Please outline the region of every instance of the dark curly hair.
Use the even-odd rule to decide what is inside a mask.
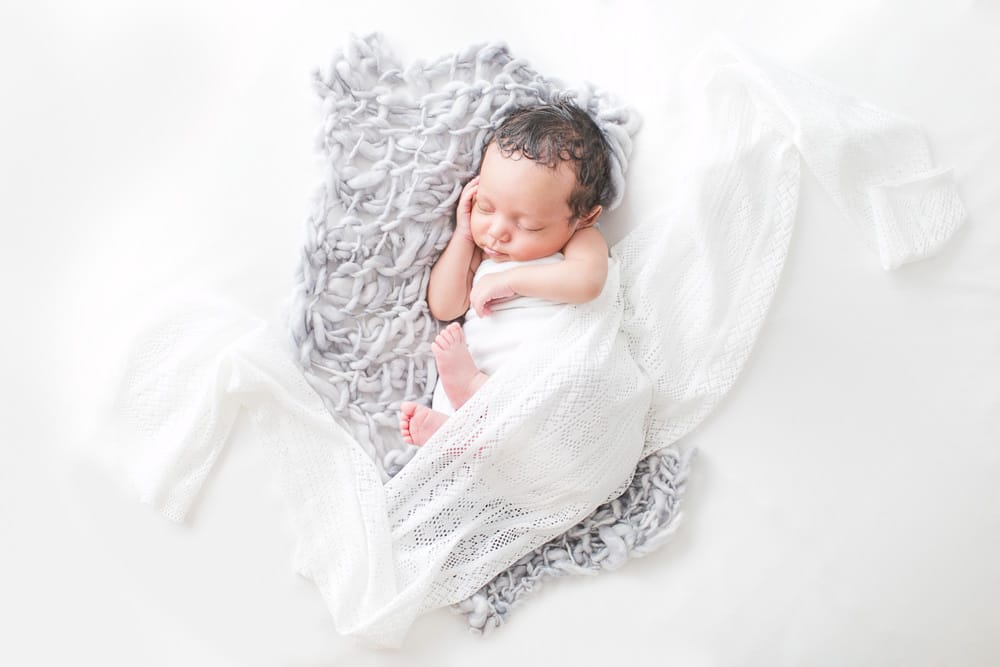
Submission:
[[[506,117],[484,144],[483,154],[493,142],[506,158],[517,153],[555,170],[560,162],[569,161],[574,170],[577,182],[568,201],[574,219],[584,217],[598,204],[605,206],[611,201],[614,195],[610,172],[610,150],[606,139],[594,120],[584,111],[568,100],[563,99],[552,102],[523,108]]]

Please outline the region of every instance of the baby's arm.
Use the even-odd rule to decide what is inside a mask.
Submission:
[[[430,313],[439,320],[446,321],[455,320],[468,310],[473,276],[482,258],[481,250],[474,243],[470,229],[471,211],[478,188],[479,177],[477,176],[464,187],[457,207],[455,231],[444,251],[432,268],[427,289],[427,300]]]
[[[563,303],[584,303],[597,297],[603,289],[608,269],[608,246],[600,232],[592,226],[575,232],[563,250],[564,260],[556,263],[520,267],[482,277],[470,294],[471,303],[479,316],[488,315],[492,312],[490,304],[516,296],[535,297]]]

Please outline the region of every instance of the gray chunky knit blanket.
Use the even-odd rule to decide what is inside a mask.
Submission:
[[[385,481],[399,472],[417,450],[399,439],[398,414],[402,400],[428,401],[437,380],[430,345],[440,326],[430,315],[424,298],[430,269],[452,234],[454,211],[462,186],[475,174],[484,140],[507,114],[522,106],[567,97],[592,114],[611,145],[616,207],[624,193],[625,173],[639,119],[633,110],[616,104],[610,95],[589,85],[571,89],[534,71],[526,61],[515,58],[503,44],[476,45],[447,57],[402,68],[379,35],[351,39],[325,71],[315,73],[315,87],[322,100],[322,122],[317,145],[326,162],[326,180],[317,191],[309,220],[290,315],[290,327],[306,377],[333,415],[353,433],[379,467]],[[502,624],[518,601],[547,577],[611,570],[658,547],[676,526],[689,460],[672,445],[642,459],[626,493],[596,510],[564,535],[532,551],[454,609],[466,616],[472,630],[484,631]]]

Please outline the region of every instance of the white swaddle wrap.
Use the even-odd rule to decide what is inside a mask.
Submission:
[[[492,306],[492,315],[480,318],[471,306],[465,316],[463,328],[469,351],[479,370],[489,375],[496,373],[507,358],[547,320],[566,305],[539,298],[519,296]],[[522,266],[546,264],[562,261],[562,253],[555,254],[534,260],[498,262],[487,258],[482,261],[473,278],[473,287],[483,276],[505,271]],[[450,415],[456,411],[444,391],[440,380],[435,387],[432,406],[434,410]]]
[[[135,478],[144,498],[175,518],[185,517],[225,442],[237,411],[247,409],[279,476],[298,535],[295,566],[318,585],[338,630],[386,646],[399,646],[418,614],[468,598],[496,575],[536,547],[561,534],[626,488],[640,458],[671,444],[695,428],[732,387],[753,347],[784,266],[799,196],[800,163],[805,162],[844,214],[856,223],[887,269],[936,253],[961,224],[965,214],[949,172],[935,167],[919,125],[836,92],[821,82],[776,68],[732,45],[715,42],[694,62],[681,95],[687,113],[678,124],[687,147],[664,156],[685,179],[664,184],[665,207],[612,248],[607,283],[594,302],[561,308],[541,325],[529,350],[511,356],[394,477],[385,482],[363,444],[334,419],[292,358],[293,351],[245,315],[216,309],[184,312],[140,339],[119,398],[117,438],[139,458]],[[380,178],[375,168],[354,178]]]

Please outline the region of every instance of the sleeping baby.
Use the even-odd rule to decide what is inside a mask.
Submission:
[[[596,298],[603,288],[608,269],[608,245],[594,225],[613,194],[610,175],[608,146],[599,128],[587,113],[567,101],[520,109],[503,121],[485,147],[479,174],[463,188],[457,208],[455,232],[431,272],[427,290],[427,300],[431,315],[445,322],[465,316],[464,327],[453,321],[438,335],[432,346],[439,377],[431,408],[408,401],[401,405],[401,433],[405,442],[422,446],[455,410],[462,406],[499,366],[505,356],[530,334],[533,325],[552,315],[561,304],[582,303]]]

